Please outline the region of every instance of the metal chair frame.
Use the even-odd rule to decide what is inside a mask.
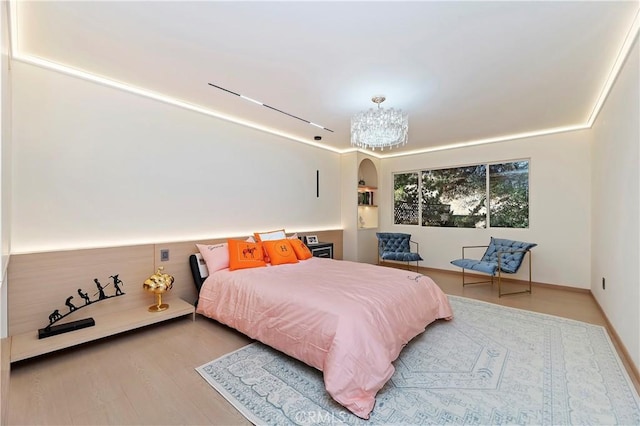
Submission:
[[[522,294],[527,293],[531,294],[532,282],[532,269],[531,250],[516,249],[514,250],[498,250],[497,253],[498,264],[497,268],[498,280],[498,286],[499,298],[505,295]],[[528,273],[529,277],[528,282],[528,287],[526,290],[504,293],[501,290],[501,276],[503,272],[501,268],[500,260],[501,258],[501,253],[513,253],[515,252],[524,252],[526,257],[528,254],[528,263],[529,269]],[[465,268],[462,268],[462,282],[463,286],[475,284],[490,283],[493,287],[495,274],[490,276],[490,280],[486,280],[470,282],[465,282]],[[479,245],[475,246],[462,246],[462,258],[465,258],[465,248],[488,248],[490,245]],[[504,272],[505,274],[509,274],[508,272]]]
[[[380,265],[381,261],[388,262],[401,262],[399,261],[389,260],[385,260],[381,259],[380,254],[381,256],[381,242],[378,238],[378,259],[377,264]],[[416,245],[416,252],[414,252],[419,254],[419,243],[415,241],[411,240],[409,240],[410,244],[412,243]],[[419,260],[416,260],[416,272],[419,272]],[[409,270],[411,261],[407,261],[407,270]]]

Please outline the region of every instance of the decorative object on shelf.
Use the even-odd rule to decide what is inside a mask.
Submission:
[[[374,150],[379,147],[382,151],[385,147],[391,148],[395,146],[406,145],[408,138],[408,115],[401,110],[392,108],[388,109],[381,108],[380,104],[387,99],[383,96],[374,96],[371,100],[379,106],[376,110],[372,108],[366,111],[362,111],[353,116],[351,120],[351,144],[360,148],[370,149]]]
[[[148,279],[144,281],[143,288],[148,291],[154,293],[156,297],[156,304],[152,305],[147,309],[151,312],[160,312],[168,309],[169,305],[162,303],[162,294],[171,289],[174,281],[174,277],[163,272],[164,267],[159,266],[155,274],[151,275]]]
[[[72,295],[66,298],[65,305],[69,311],[62,315],[59,309],[55,309],[48,317],[49,323],[46,327],[38,330],[38,338],[40,339],[96,325],[93,318],[87,318],[58,325],[54,324],[74,312],[90,304],[114,297],[120,296],[126,294],[121,290],[120,285],[125,285],[118,277],[118,273],[109,277],[113,279],[113,284],[115,291],[114,295],[107,296],[104,289],[112,284],[110,282],[103,287],[98,278],[94,278],[94,282],[99,290],[93,296],[98,296],[97,300],[91,300],[90,296],[80,288],[77,289],[77,293],[84,301],[84,305],[80,306],[76,306],[72,301],[75,297]]]
[[[306,245],[310,245],[317,244],[319,243],[318,238],[316,235],[310,235],[306,236]]]
[[[86,306],[87,305],[91,303],[92,303],[88,294],[88,293],[81,291],[83,290],[79,288],[77,291],[79,296],[84,300]]]
[[[365,182],[361,177],[358,183],[358,185],[359,185],[363,186],[367,184]]]
[[[366,190],[368,191],[359,192],[358,195],[358,204],[362,206],[364,205],[367,206],[371,206],[375,205],[374,200],[374,192],[372,191]]]
[[[95,320],[91,317],[83,319],[62,324],[53,326],[49,326],[38,330],[38,338],[41,339],[68,332],[85,328],[95,326]]]
[[[370,206],[374,205],[373,196],[373,192],[371,191],[366,191],[358,194],[358,204],[362,206],[362,205],[366,205]]]
[[[99,296],[98,300],[102,300],[106,298],[106,295],[104,291],[104,287],[101,284],[97,278],[95,278],[94,281],[98,289],[98,292],[93,295],[95,296],[99,294]]]
[[[115,295],[119,295],[124,294],[121,289],[119,285],[124,283],[119,279],[118,274],[115,275],[109,277],[113,279],[113,284],[115,291]]]

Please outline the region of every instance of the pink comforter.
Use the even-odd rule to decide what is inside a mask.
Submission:
[[[359,417],[367,419],[374,406],[376,394],[394,373],[392,364],[408,341],[425,330],[425,326],[438,319],[452,317],[452,311],[446,296],[429,277],[408,271],[360,263],[319,258],[314,258],[299,263],[231,271],[225,269],[214,273],[205,281],[200,294],[197,312],[226,324],[249,336],[323,371],[326,390],[337,401]]]

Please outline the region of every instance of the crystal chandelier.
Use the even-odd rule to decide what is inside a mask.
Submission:
[[[386,99],[384,96],[373,96],[372,101],[378,105],[377,109],[372,108],[366,111],[362,111],[353,116],[351,120],[351,144],[360,148],[370,149],[374,150],[379,147],[382,151],[386,146],[390,148],[406,144],[408,139],[408,118],[407,114],[398,109],[384,109],[379,106]]]

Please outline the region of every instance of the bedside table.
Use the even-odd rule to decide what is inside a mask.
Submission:
[[[307,245],[311,252],[314,257],[318,257],[329,258],[333,259],[333,243],[327,243],[319,242],[321,243],[311,245]]]

